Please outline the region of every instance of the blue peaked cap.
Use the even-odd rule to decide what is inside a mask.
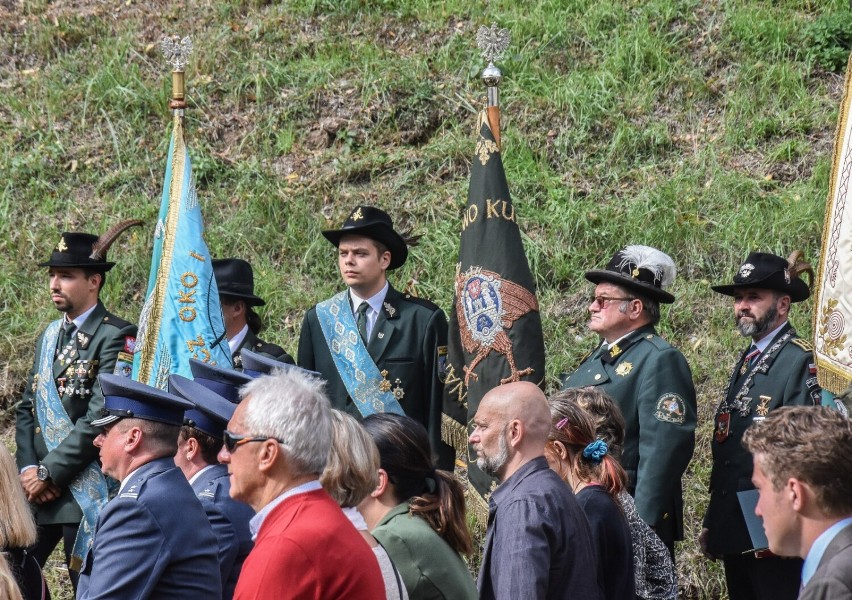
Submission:
[[[104,406],[101,417],[91,423],[97,428],[112,424],[122,418],[136,418],[176,425],[182,425],[184,411],[192,406],[190,402],[167,392],[122,376],[110,374],[102,374],[98,376],[104,399]]]
[[[197,382],[173,373],[169,378],[169,392],[190,402],[194,405],[185,411],[183,424],[193,427],[207,434],[216,439],[221,439],[227,424],[236,409],[236,405]]]
[[[230,368],[225,368],[195,359],[190,359],[190,368],[195,382],[203,386],[229,401],[236,404],[240,402],[239,388],[256,377]]]
[[[324,380],[321,373],[309,370],[265,356],[247,349],[243,349],[240,354],[242,360],[243,372],[253,378],[269,374],[275,369],[280,369],[286,371],[294,370],[303,374],[319,378]]]

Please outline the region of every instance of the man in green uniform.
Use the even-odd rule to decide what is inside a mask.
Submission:
[[[797,276],[811,267],[798,261],[798,252],[788,261],[773,254],[752,252],[733,278],[733,284],[712,286],[714,291],[734,298],[734,316],[739,333],[753,342],[739,357],[715,416],[712,446],[713,460],[710,485],[710,500],[699,541],[704,553],[712,558],[723,558],[730,599],[793,599],[798,595],[802,562],[798,559],[782,559],[765,552],[750,552],[753,548],[736,492],[754,489],[751,479],[753,463],[751,455],[741,444],[744,432],[752,423],[761,421],[776,407],[791,405],[819,405],[821,394],[810,344],[799,338],[788,320],[791,304],[808,299],[810,292],[807,284]]]
[[[432,302],[396,291],[387,281],[387,272],[403,265],[409,255],[406,240],[393,229],[392,220],[383,210],[369,206],[356,206],[340,229],[323,231],[323,235],[338,249],[338,263],[341,275],[348,289],[310,309],[306,314],[302,325],[298,353],[298,363],[302,368],[320,372],[327,383],[326,390],[333,407],[362,418],[376,412],[393,412],[409,416],[426,426],[434,452],[439,454],[441,468],[453,467],[450,448],[441,443],[442,381],[442,360],[446,355],[448,327],[444,312]]]
[[[254,282],[252,266],[247,261],[237,258],[213,259],[212,264],[218,289],[229,346],[231,351],[234,368],[242,371],[241,351],[245,348],[293,365],[294,359],[282,348],[274,344],[265,342],[257,337],[263,326],[260,316],[254,311],[254,306],[265,306],[265,301],[254,294]]]
[[[38,541],[32,553],[42,566],[62,538],[72,581],[76,589],[78,570],[89,540],[80,522],[85,522],[93,529],[100,508],[108,499],[106,481],[97,464],[98,451],[92,443],[100,431],[90,425],[103,408],[103,398],[96,380],[99,373],[130,374],[137,327],[108,312],[98,297],[107,273],[115,264],[106,260],[106,249],[96,235],[65,232],[48,260],[38,266],[48,267],[49,287],[54,307],[64,315],[49,326],[38,338],[33,366],[16,413],[16,457],[25,494],[33,506],[38,526]]]
[[[596,286],[589,310],[591,314],[589,328],[601,336],[602,343],[584,359],[575,372],[563,379],[563,388],[573,387],[598,386],[612,397],[622,411],[626,423],[625,440],[622,463],[628,475],[628,485],[641,518],[654,529],[673,554],[674,541],[683,539],[683,507],[681,478],[693,454],[697,411],[695,391],[689,367],[682,353],[657,335],[654,327],[660,317],[660,303],[672,303],[675,297],[665,290],[675,278],[675,265],[669,256],[652,247],[632,245],[616,253],[604,270],[589,270],[584,276]]]

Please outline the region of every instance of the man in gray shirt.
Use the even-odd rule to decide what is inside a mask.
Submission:
[[[588,523],[572,492],[556,473],[549,469],[543,453],[551,425],[550,413],[545,396],[537,386],[529,382],[516,382],[494,388],[484,396],[474,418],[475,428],[469,440],[476,451],[478,467],[502,483],[491,496],[487,532],[478,586],[481,600],[523,598],[533,600],[580,598],[594,600],[603,598],[597,582],[597,570]]]

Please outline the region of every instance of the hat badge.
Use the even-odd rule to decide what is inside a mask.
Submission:
[[[789,269],[785,268],[783,272],[784,272],[785,281],[788,286],[791,282],[791,278],[790,274]]]
[[[65,244],[64,236],[61,236],[58,244],[56,248],[56,251],[61,252],[67,251],[68,247],[66,243]]]
[[[351,217],[351,220],[356,221],[358,221],[364,218],[363,215],[361,211],[361,207],[360,206],[356,208],[356,210],[352,213]]]
[[[740,277],[747,279],[755,269],[754,265],[750,263],[746,263],[741,266],[739,273]]]

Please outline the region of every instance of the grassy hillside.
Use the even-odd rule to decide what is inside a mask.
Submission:
[[[678,559],[685,596],[709,598],[725,595],[719,569],[699,558],[694,542],[706,501],[712,413],[741,342],[733,333],[730,302],[710,291],[709,284],[728,280],[751,248],[784,254],[799,248],[816,264],[830,169],[830,156],[852,21],[846,0],[634,1],[295,0],[281,3],[217,1],[0,0],[0,256],[0,405],[9,424],[40,327],[56,316],[47,298],[45,273],[35,265],[48,256],[62,230],[102,231],[121,218],[145,218],[148,226],[125,237],[109,254],[119,263],[107,282],[104,301],[117,313],[134,320],[141,308],[168,141],[170,76],[157,46],[163,34],[191,35],[195,48],[188,70],[187,128],[212,252],[249,258],[255,266],[259,295],[266,299],[267,337],[294,352],[303,311],[339,288],[332,248],[318,232],[341,221],[354,203],[372,203],[388,209],[400,226],[411,226],[424,237],[393,281],[449,308],[462,206],[465,202],[476,112],[485,102],[475,30],[494,21],[512,31],[514,41],[503,68],[503,159],[540,293],[551,386],[595,343],[584,327],[590,286],[582,276],[585,269],[602,266],[619,247],[629,243],[652,244],[671,254],[681,270],[672,290],[679,300],[664,311],[662,333],[687,354],[700,395],[698,445],[685,485],[690,529]],[[793,323],[810,336],[810,304],[796,306]]]

